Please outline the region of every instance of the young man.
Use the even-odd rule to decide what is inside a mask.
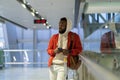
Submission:
[[[68,19],[64,17],[60,19],[59,24],[59,32],[58,34],[54,34],[51,38],[49,42],[48,48],[47,51],[50,56],[48,63],[49,68],[50,67],[49,71],[50,75],[50,80],[66,80],[66,72],[67,74],[66,70],[67,71],[64,64],[65,62],[64,63],[64,58],[68,57],[67,58],[67,66],[69,66],[69,57],[72,55],[77,55],[81,53],[82,51],[82,45],[80,39],[78,34],[77,36],[77,34],[70,31],[72,27],[70,20],[68,20]],[[72,46],[70,46],[71,44],[72,36],[74,36],[73,43],[72,41]],[[73,48],[70,48],[71,47]]]

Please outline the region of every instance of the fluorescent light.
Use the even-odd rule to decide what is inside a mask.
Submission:
[[[32,12],[30,13],[34,16],[36,15]]]
[[[21,4],[23,8],[26,8],[25,4]]]

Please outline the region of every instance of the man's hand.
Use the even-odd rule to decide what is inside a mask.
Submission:
[[[59,53],[63,51],[61,49],[60,51],[57,47],[54,51],[54,53]]]
[[[63,53],[64,55],[68,55],[70,51],[66,49],[63,49]]]

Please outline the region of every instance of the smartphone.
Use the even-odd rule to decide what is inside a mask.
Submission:
[[[58,48],[58,49],[61,53],[63,49],[62,48]]]

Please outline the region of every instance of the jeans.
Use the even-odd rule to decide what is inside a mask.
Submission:
[[[67,70],[67,66],[66,68],[65,64],[61,65],[52,65],[49,69],[49,74],[50,80],[66,80]]]

